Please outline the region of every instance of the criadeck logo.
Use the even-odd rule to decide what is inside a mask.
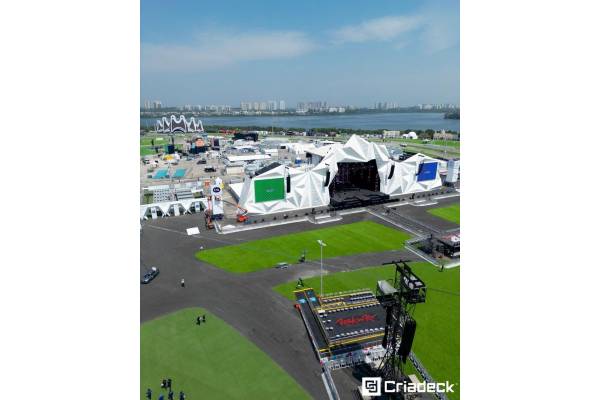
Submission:
[[[454,384],[451,384],[447,381],[443,383],[429,382],[416,383],[408,382],[402,382],[388,381],[382,382],[382,377],[362,377],[361,395],[366,396],[381,396],[383,390],[384,393],[453,393]]]
[[[362,383],[361,392],[363,396],[381,396],[381,389],[382,377],[367,377],[369,378],[362,377]]]

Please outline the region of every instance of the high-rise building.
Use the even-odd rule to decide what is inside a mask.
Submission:
[[[284,111],[286,108],[285,102],[284,100],[280,100],[279,103],[279,109],[280,111]]]

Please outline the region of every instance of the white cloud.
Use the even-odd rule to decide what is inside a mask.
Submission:
[[[418,16],[388,16],[380,18],[368,20],[357,25],[347,26],[341,28],[333,31],[332,36],[333,42],[338,44],[343,43],[361,43],[369,41],[388,41],[393,40],[399,37],[403,34],[414,30],[420,27],[422,23],[422,18]]]
[[[377,41],[382,42],[391,42],[394,49],[402,49],[413,43],[425,53],[434,53],[454,46],[459,43],[459,17],[457,11],[448,12],[430,4],[422,9],[418,14],[411,16],[389,16],[368,20],[356,25],[349,25],[331,32],[331,42],[335,44],[354,43],[361,43]]]
[[[424,27],[420,38],[424,48],[429,53],[433,53],[447,49],[456,45],[459,43],[460,30],[458,16],[455,19],[453,15],[446,14],[439,12],[432,12],[428,15],[427,22]]]
[[[206,32],[199,34],[194,44],[182,45],[158,44],[142,43],[141,48],[141,64],[145,70],[163,71],[184,70],[209,70],[246,61],[275,59],[296,57],[308,53],[317,47],[304,33],[292,31],[272,31],[268,32],[238,33]]]

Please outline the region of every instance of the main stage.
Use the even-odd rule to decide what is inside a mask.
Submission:
[[[390,196],[381,192],[357,188],[355,189],[347,189],[334,192],[330,198],[330,209],[336,210],[340,210],[359,207],[362,207],[390,202]]]

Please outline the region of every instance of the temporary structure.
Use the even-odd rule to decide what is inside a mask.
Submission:
[[[246,179],[238,194],[240,206],[255,214],[264,214],[327,206],[330,202],[330,193],[329,188],[338,172],[342,163],[364,163],[375,162],[379,181],[378,191],[391,196],[426,191],[439,187],[442,183],[439,174],[439,167],[443,162],[419,153],[401,162],[392,159],[385,146],[368,141],[354,134],[343,146],[332,147],[318,164],[308,171],[302,168],[295,168],[282,165],[267,170],[251,179]]]

